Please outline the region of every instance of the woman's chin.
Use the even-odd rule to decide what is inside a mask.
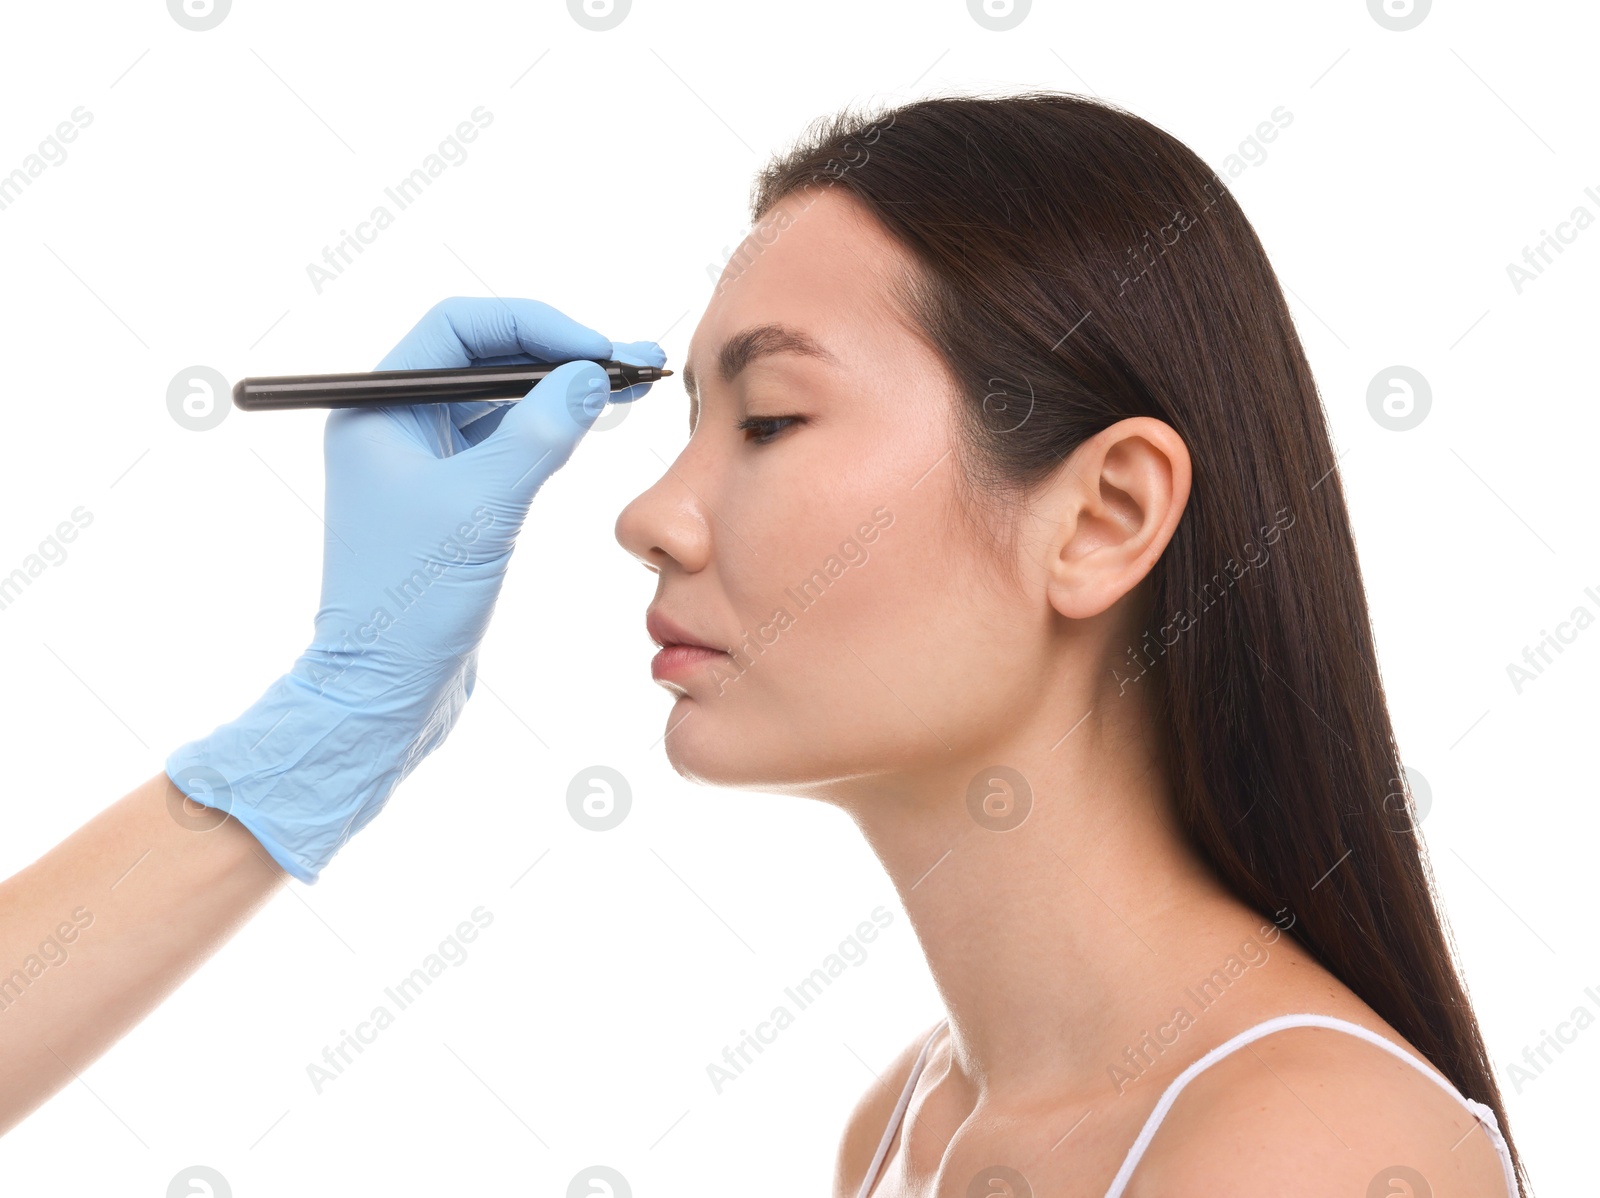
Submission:
[[[747,784],[748,772],[740,767],[740,763],[723,754],[707,753],[682,746],[674,747],[669,744],[667,755],[669,763],[677,774],[687,781],[704,786],[734,788]]]
[[[666,736],[665,745],[668,762],[676,773],[687,781],[704,786],[737,789],[759,789],[772,772],[759,753],[751,753],[752,745],[745,743],[730,746],[723,738],[709,734],[710,729],[689,727],[704,717],[699,712],[687,717],[675,707],[667,726],[673,730]]]

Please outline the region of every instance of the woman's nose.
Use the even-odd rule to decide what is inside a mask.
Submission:
[[[709,558],[711,532],[702,500],[696,490],[683,475],[680,457],[655,484],[632,500],[621,512],[615,524],[615,536],[621,546],[648,567],[658,572],[670,562],[686,572],[692,573],[704,568]]]

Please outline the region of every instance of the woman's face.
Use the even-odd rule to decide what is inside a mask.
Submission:
[[[694,639],[728,652],[657,676],[676,699],[668,718],[667,755],[679,774],[708,783],[840,798],[894,776],[948,769],[972,755],[984,767],[1002,730],[1025,724],[1048,669],[1049,606],[998,583],[995,562],[957,515],[953,447],[956,384],[902,315],[888,288],[912,261],[850,198],[826,190],[798,192],[777,205],[734,255],[690,342],[683,374],[689,394],[689,442],[662,478],[628,505],[616,523],[618,541],[660,576],[652,609]],[[772,421],[748,430],[735,427],[746,420]]]

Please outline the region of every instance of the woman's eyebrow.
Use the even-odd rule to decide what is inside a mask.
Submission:
[[[801,330],[777,322],[748,327],[730,336],[724,343],[717,355],[718,373],[723,383],[729,383],[751,362],[761,357],[784,353],[801,354],[837,364],[837,358],[818,341]],[[683,371],[684,386],[697,405],[698,396],[697,377],[691,366],[686,365]]]

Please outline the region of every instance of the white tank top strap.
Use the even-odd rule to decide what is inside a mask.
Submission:
[[[891,1142],[903,1118],[911,1096],[924,1065],[933,1042],[949,1023],[947,1018],[940,1021],[925,1040],[899,1096],[897,1102],[879,1142],[874,1156],[858,1193],[858,1198],[867,1198],[882,1168]]]
[[[1121,1198],[1131,1176],[1163,1119],[1187,1084],[1202,1071],[1227,1055],[1261,1037],[1286,1028],[1308,1026],[1338,1030],[1357,1036],[1412,1065],[1459,1101],[1481,1122],[1500,1159],[1509,1198],[1518,1198],[1519,1193],[1509,1149],[1491,1107],[1464,1096],[1440,1073],[1410,1052],[1366,1028],[1339,1018],[1315,1014],[1289,1014],[1268,1019],[1249,1028],[1208,1052],[1180,1073],[1166,1089],[1130,1149],[1106,1194],[1106,1198]]]

